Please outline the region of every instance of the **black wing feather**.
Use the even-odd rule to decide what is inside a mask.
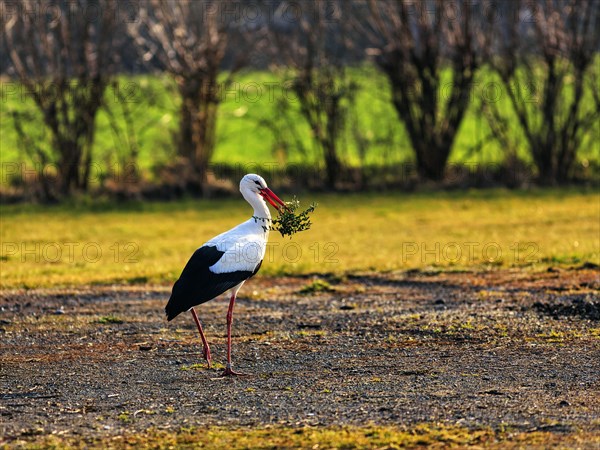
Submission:
[[[217,274],[210,271],[209,267],[213,265],[223,256],[224,252],[220,251],[215,247],[205,245],[196,250],[184,268],[178,280],[174,284],[170,298],[165,308],[167,320],[171,320],[181,313],[193,307],[209,301],[236,286],[241,282],[249,278],[258,271],[260,263],[254,271],[240,271]]]

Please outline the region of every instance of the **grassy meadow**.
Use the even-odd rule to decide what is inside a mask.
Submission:
[[[221,102],[218,121],[217,144],[213,160],[215,164],[282,164],[297,163],[314,164],[321,161],[311,138],[311,133],[299,111],[299,106],[286,82],[288,76],[271,72],[243,72],[236,75],[231,86],[220,85],[219,96]],[[107,89],[104,108],[98,114],[94,150],[94,172],[117,167],[128,159],[134,142],[138,152],[137,164],[149,179],[153,178],[153,169],[169,162],[173,157],[173,135],[177,132],[179,96],[173,81],[166,75],[119,76],[117,82]],[[349,77],[357,87],[354,105],[350,106],[346,129],[342,139],[341,154],[346,163],[352,165],[366,164],[383,165],[413,160],[413,155],[408,138],[391,103],[387,78],[372,67],[349,69]],[[512,116],[507,94],[497,78],[488,71],[481,70],[473,87],[471,105],[462,124],[450,158],[451,163],[486,163],[503,161],[506,152],[495,141],[486,140],[490,133],[485,117],[478,111],[482,101],[499,102],[500,108],[510,118],[517,155],[526,161],[530,160],[516,117]],[[30,138],[48,150],[49,136],[42,123],[40,115],[23,87],[4,78],[0,83],[2,94],[0,113],[0,160],[1,184],[6,185],[10,181],[7,173],[13,170],[12,163],[32,163],[23,150],[19,148],[12,116],[14,112],[22,113],[24,130]],[[599,158],[593,148],[596,137],[590,135],[584,142],[579,156],[582,161]],[[442,99],[453,76],[449,70],[441,84],[439,95]],[[584,110],[594,107],[589,82],[584,99]],[[521,96],[535,108],[538,100],[529,92],[522,92]],[[356,144],[357,132],[366,144],[366,153],[361,154]],[[284,115],[278,105],[287,98],[292,100]]]
[[[272,233],[261,273],[266,275],[325,273],[340,275],[350,272],[418,269],[437,270],[486,269],[495,267],[541,269],[551,266],[573,266],[587,262],[600,263],[600,194],[581,190],[560,190],[514,191],[496,190],[455,192],[330,195],[305,194],[301,200],[318,202],[311,230],[295,235],[291,240]],[[190,200],[171,203],[133,203],[117,205],[1,206],[1,288],[25,288],[120,283],[170,283],[178,277],[186,261],[196,248],[208,239],[248,218],[252,211],[240,197],[218,201]]]

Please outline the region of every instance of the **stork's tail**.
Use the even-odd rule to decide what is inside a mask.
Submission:
[[[177,303],[173,301],[173,296],[171,296],[165,308],[165,313],[167,317],[167,321],[170,321],[180,314],[182,311],[174,305]]]

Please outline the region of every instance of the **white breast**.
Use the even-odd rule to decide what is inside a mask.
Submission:
[[[209,270],[214,273],[226,273],[240,271],[248,271],[253,272],[264,257],[268,238],[268,229],[265,230],[266,224],[262,221],[252,218],[247,221],[228,231],[217,236],[204,245],[215,245],[219,251],[225,252],[218,262],[211,266]]]

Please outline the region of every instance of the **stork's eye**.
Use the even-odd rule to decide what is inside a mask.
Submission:
[[[254,179],[254,183],[260,187],[261,187],[261,183],[259,181],[255,180]]]

